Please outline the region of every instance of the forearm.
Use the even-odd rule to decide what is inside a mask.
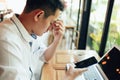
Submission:
[[[44,54],[45,60],[48,62],[53,56],[54,55],[57,48],[61,41],[61,39],[57,40],[54,40],[52,44],[47,48]]]
[[[63,25],[63,21],[59,20],[54,21],[51,25],[52,29],[52,30],[54,37],[54,41],[53,42],[48,48],[45,52],[44,55],[45,59],[47,62],[52,58],[55,53],[56,50],[58,46],[61,41],[65,31],[65,27]]]

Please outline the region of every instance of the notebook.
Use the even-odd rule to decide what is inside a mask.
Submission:
[[[100,60],[101,61],[99,61],[95,64],[92,65],[88,67],[88,71],[84,72],[82,75],[78,76],[75,80],[120,80],[120,52],[119,48],[118,48],[116,46],[112,47],[108,52],[106,52]]]

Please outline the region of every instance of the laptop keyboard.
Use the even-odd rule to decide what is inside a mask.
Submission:
[[[88,72],[87,70],[84,74],[85,78],[85,80],[104,80],[102,79],[101,78],[101,77],[98,72],[97,68],[93,67],[95,66],[91,66],[89,67],[88,68]]]

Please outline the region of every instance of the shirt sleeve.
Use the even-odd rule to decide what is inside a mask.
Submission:
[[[26,71],[23,67],[21,61],[22,58],[21,57],[19,54],[19,53],[16,48],[15,46],[16,45],[12,43],[14,42],[10,42],[6,40],[0,40],[0,80],[28,80],[29,76],[28,78],[25,74],[26,74]],[[19,55],[16,55],[17,54]]]
[[[39,52],[43,54],[38,58],[42,61],[45,62],[46,62],[44,55],[44,51],[45,52],[47,48],[41,49],[41,52]]]
[[[42,40],[41,42],[41,37],[38,37],[38,40],[36,41],[35,42],[33,46],[34,46],[34,51],[33,52],[36,56],[37,58],[38,56],[38,59],[44,62],[46,62],[45,58],[44,57],[44,52],[46,51],[47,47],[43,42]],[[36,48],[36,46],[37,46],[37,47]]]
[[[40,45],[40,49],[41,47],[40,52],[42,55],[38,58],[44,62],[46,62],[44,55],[45,52],[47,48],[47,46],[43,43],[41,41]]]

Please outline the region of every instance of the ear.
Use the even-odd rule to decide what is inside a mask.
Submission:
[[[44,16],[44,11],[42,10],[36,10],[35,13],[34,20],[37,21]]]

